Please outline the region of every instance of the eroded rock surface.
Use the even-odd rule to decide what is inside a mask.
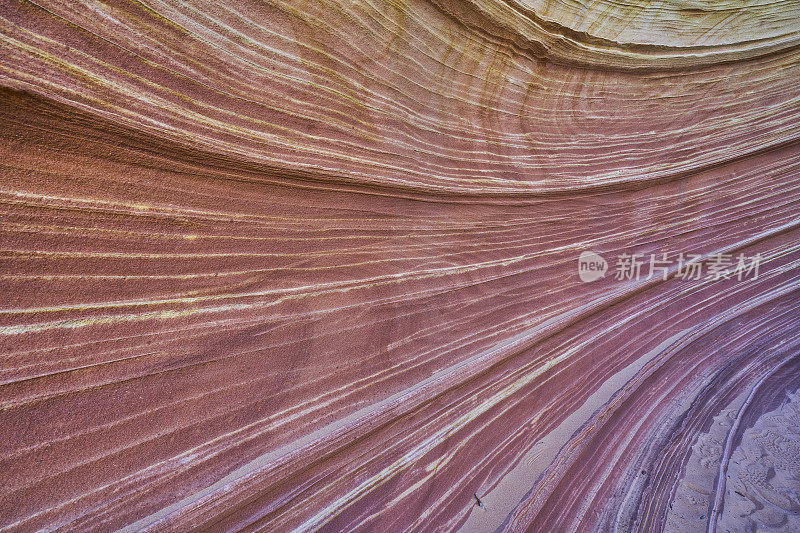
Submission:
[[[726,491],[738,490],[755,506],[777,504],[793,525],[796,497],[796,397],[785,399],[800,388],[800,64],[796,2],[542,2],[537,0],[0,2],[0,530],[667,531],[688,509],[700,531],[762,521],[757,511],[715,494],[729,474]],[[647,279],[650,255],[700,254],[706,270],[717,254],[762,258],[758,277],[686,280],[674,266]],[[584,283],[578,275],[578,256],[589,249],[608,261],[607,275]],[[642,254],[641,278],[615,279],[616,260],[621,254]],[[780,469],[753,472],[754,450],[764,450]]]

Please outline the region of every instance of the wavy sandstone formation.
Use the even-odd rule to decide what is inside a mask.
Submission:
[[[163,0],[1,1],[0,12],[0,530],[129,531],[249,530],[402,531],[724,531],[751,526],[789,530],[798,522],[798,391],[800,378],[800,3],[789,1],[702,0],[650,2],[506,0]],[[758,277],[686,280],[673,263],[663,277],[615,279],[615,256],[699,254],[708,269],[718,253],[762,257]],[[578,277],[578,255],[589,249],[609,261],[607,276],[586,284]]]

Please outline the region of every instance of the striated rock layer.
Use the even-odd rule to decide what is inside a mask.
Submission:
[[[796,2],[709,1],[638,3],[519,0],[130,1],[1,1],[0,15],[0,530],[129,531],[247,530],[404,531],[723,531],[749,527],[790,531],[797,523],[798,395],[800,376],[800,8]],[[707,269],[720,253],[762,258],[758,277],[686,280],[674,263],[661,275],[615,279],[616,256],[700,254]],[[578,256],[589,249],[610,263],[605,277],[585,284],[578,275]]]

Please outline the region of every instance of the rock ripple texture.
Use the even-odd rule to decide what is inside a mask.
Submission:
[[[129,531],[663,531],[790,530],[798,524],[798,396],[800,364],[800,3],[788,0],[704,0],[651,2],[507,0],[148,0],[0,1],[0,531]],[[758,277],[686,280],[674,266],[652,277],[615,279],[615,256],[698,254],[706,268],[721,254],[762,258]],[[609,261],[607,276],[585,284],[578,275],[578,256],[589,249]]]

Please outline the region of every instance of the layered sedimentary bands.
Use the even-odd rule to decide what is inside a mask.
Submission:
[[[495,531],[680,531],[797,530],[799,518],[800,231],[800,4],[710,0],[649,2],[502,0],[1,1],[0,13],[0,530],[20,530]],[[719,255],[761,257],[758,275],[709,276]],[[589,249],[608,261],[606,276],[584,283],[578,275],[578,256]],[[642,276],[615,276],[620,254],[643,254]],[[687,279],[674,260],[680,253],[701,255],[702,279]],[[667,253],[671,265],[649,277],[649,257]]]

